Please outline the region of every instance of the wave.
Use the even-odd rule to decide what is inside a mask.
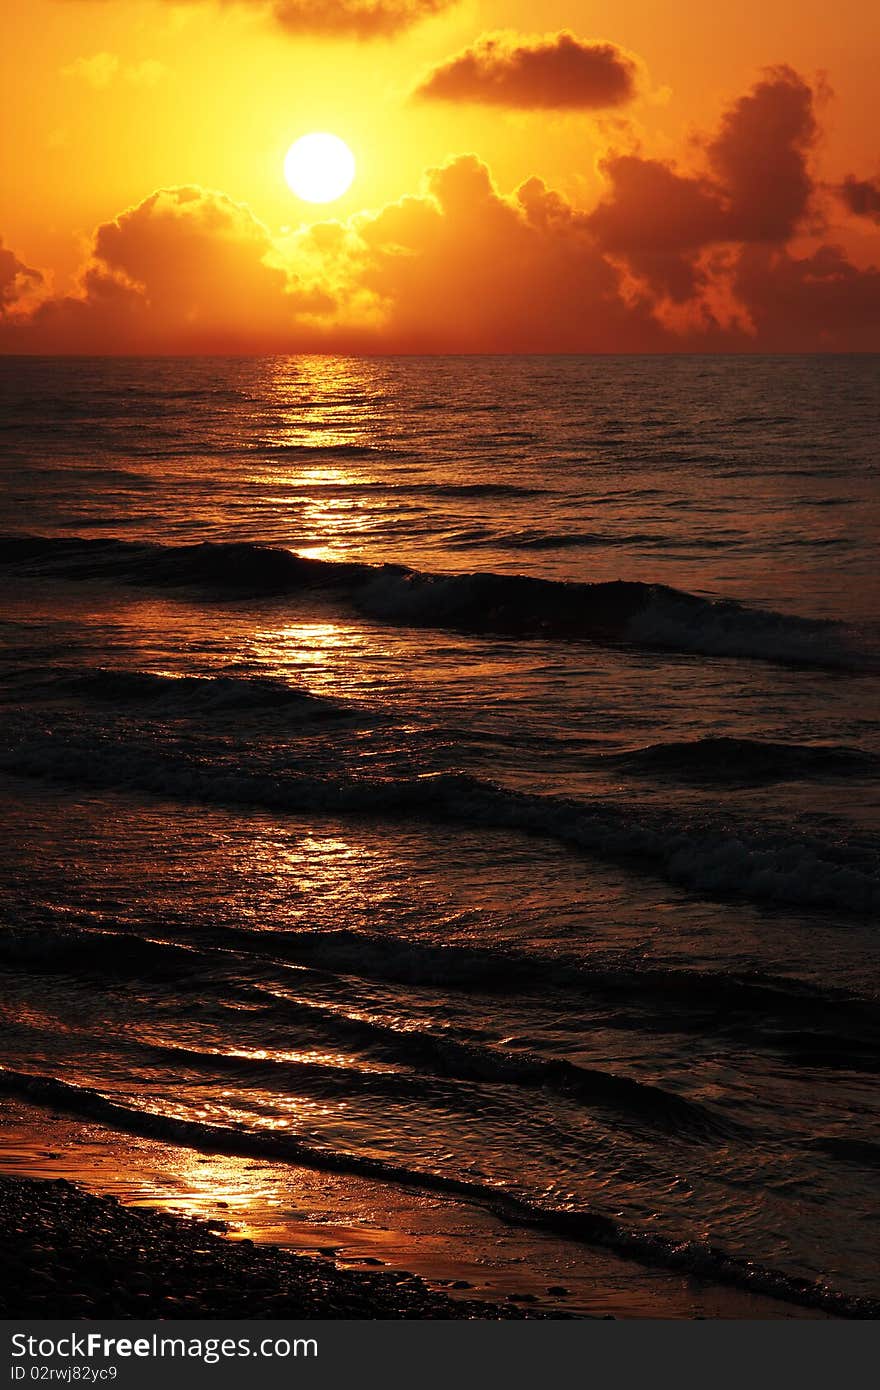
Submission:
[[[0,1067],[0,1090],[129,1132],[201,1151],[293,1163],[324,1171],[352,1173],[419,1190],[443,1193],[484,1206],[509,1223],[546,1230],[570,1240],[611,1249],[619,1255],[649,1266],[664,1268],[846,1318],[875,1318],[880,1316],[880,1301],[841,1292],[827,1283],[800,1278],[727,1253],[724,1249],[703,1241],[677,1240],[652,1232],[632,1228],[619,1218],[587,1208],[573,1209],[543,1205],[486,1183],[429,1170],[421,1171],[362,1153],[341,1151],[291,1134],[204,1123],[165,1115],[105,1096],[94,1088],[74,1085],[57,1078]]]
[[[635,532],[630,533],[558,531],[528,528],[517,531],[488,531],[483,541],[477,536],[466,533],[454,534],[446,540],[460,546],[466,544],[476,545],[483,544],[499,547],[538,551],[546,550],[627,547],[643,547],[665,552],[676,550],[687,551],[724,548],[730,544],[727,540],[708,537],[675,537],[661,533]]]
[[[828,1020],[823,1018],[821,1032],[807,1029],[775,1030],[769,1041],[774,1051],[784,1056],[791,1065],[834,1070],[861,1071],[876,1075],[880,1072],[880,1035],[867,1019],[869,1035],[858,1039],[845,1036],[827,1027]],[[880,1014],[876,1003],[869,1008],[876,1021]]]
[[[597,799],[577,801],[508,789],[465,774],[429,773],[408,777],[369,778],[312,776],[291,771],[235,769],[186,758],[182,752],[101,735],[78,743],[73,730],[23,737],[0,754],[0,768],[8,773],[90,787],[131,790],[189,801],[259,807],[273,812],[341,814],[407,818],[430,823],[476,825],[548,838],[605,861],[637,868],[704,896],[836,910],[871,916],[880,908],[880,851],[869,846],[798,836],[789,829],[752,829],[680,817],[677,821],[649,806],[623,805]]]
[[[872,1141],[840,1136],[822,1136],[808,1142],[809,1146],[832,1157],[861,1167],[880,1168],[880,1144]]]
[[[506,947],[435,943],[342,928],[275,933],[226,928],[217,939],[224,947],[260,952],[313,969],[347,973],[381,981],[493,993],[574,994],[578,997],[663,1005],[671,1024],[673,1010],[724,1012],[726,1026],[733,1014],[758,1016],[776,1020],[802,1020],[844,1023],[860,1036],[880,1037],[876,1000],[825,986],[821,988],[797,979],[757,973],[722,973],[700,969],[638,964],[592,956],[588,964],[569,954],[545,954]]]
[[[409,493],[425,493],[430,495],[448,498],[511,498],[526,499],[554,495],[554,490],[546,487],[496,483],[439,484],[431,483],[386,485],[390,491],[403,491]]]
[[[791,780],[800,777],[866,775],[876,772],[880,759],[876,755],[843,746],[791,743],[730,737],[707,737],[698,740],[663,742],[621,753],[606,755],[603,761],[638,775],[665,776],[700,782],[730,782],[741,784]]]
[[[204,452],[211,456],[233,457],[237,456],[288,459],[292,456],[303,458],[354,459],[362,458],[391,459],[411,459],[419,456],[411,450],[397,446],[342,441],[322,443],[307,439],[276,442],[258,439],[235,446],[225,442],[219,451],[209,440],[203,447],[187,442],[186,452],[195,455]]]
[[[175,675],[143,670],[130,670],[98,667],[81,672],[53,673],[45,682],[51,692],[61,691],[116,705],[145,704],[165,710],[195,711],[228,710],[235,711],[281,709],[299,714],[305,719],[339,719],[356,717],[360,712],[351,706],[292,686],[280,678],[261,676],[237,677],[226,674],[210,676]]]
[[[103,485],[119,484],[127,488],[135,488],[139,490],[148,490],[161,486],[160,480],[140,473],[115,467],[98,465],[86,466],[78,463],[75,469],[67,465],[40,465],[26,464],[18,467],[16,471],[17,477],[38,478],[52,478],[62,481],[68,486],[76,486],[82,479],[87,486],[93,487],[99,482]]]
[[[197,972],[216,969],[218,963],[215,955],[184,944],[157,941],[130,933],[78,929],[66,926],[57,931],[6,929],[0,932],[0,963],[42,974],[64,973],[80,979],[98,978],[104,981],[116,978],[189,984],[193,990],[204,987],[204,981],[196,981]]]
[[[854,634],[838,623],[749,607],[733,600],[705,598],[660,584],[621,580],[583,584],[488,572],[444,574],[417,571],[401,565],[322,560],[301,556],[290,550],[244,542],[169,546],[120,540],[15,536],[0,540],[0,564],[69,577],[172,587],[197,587],[219,597],[225,594],[279,596],[310,592],[343,601],[370,618],[399,625],[446,628],[484,634],[560,640],[588,640],[684,653],[765,660],[775,663],[854,671],[878,670],[876,655],[860,648]]]
[[[444,499],[493,498],[528,499],[555,495],[553,490],[545,487],[495,483],[448,483],[389,481],[361,479],[332,480],[315,482],[302,479],[290,480],[287,485],[292,492],[325,497],[358,495],[421,496]]]
[[[357,1091],[408,1097],[423,1105],[429,1100],[429,1078],[549,1092],[587,1107],[610,1111],[626,1120],[645,1121],[684,1140],[728,1140],[743,1128],[712,1113],[707,1107],[655,1085],[596,1068],[583,1067],[561,1059],[453,1039],[420,1030],[370,1024],[357,1019],[353,1030],[368,1036],[383,1058],[393,1057],[398,1067],[381,1069],[374,1066],[346,1067],[317,1062],[253,1057],[158,1043],[139,1044],[138,1049],[174,1066],[240,1075],[293,1093],[350,1095],[353,1083]],[[325,1022],[338,1025],[339,1016],[325,1016]],[[456,1104],[462,1105],[462,1096],[456,1091]]]
[[[732,973],[591,958],[587,964],[575,957],[500,947],[434,943],[343,928],[276,931],[214,926],[209,932],[191,932],[185,942],[140,936],[130,931],[65,925],[57,929],[8,929],[0,932],[0,963],[34,974],[64,974],[76,979],[122,980],[216,993],[224,1000],[232,993],[268,1015],[280,1012],[287,1024],[300,1020],[310,1034],[318,1030],[331,1042],[380,1049],[394,1060],[465,1064],[510,1079],[509,1068],[520,1064],[534,1077],[533,1061],[524,1052],[460,1051],[447,1037],[392,1028],[377,1020],[275,992],[278,967],[295,966],[297,986],[348,976],[388,985],[427,986],[460,993],[536,995],[581,1009],[587,1004],[639,1010],[639,1028],[658,1026],[665,1031],[690,1028],[695,1015],[704,1029],[719,1026],[807,1064],[875,1071],[880,1060],[880,1029],[876,999],[796,979],[752,972]],[[576,1068],[599,1086],[589,1069]],[[567,1065],[555,1075],[571,1079]]]

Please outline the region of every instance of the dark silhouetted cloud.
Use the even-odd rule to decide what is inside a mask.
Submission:
[[[880,346],[880,268],[853,266],[840,247],[825,244],[803,258],[791,255],[788,251],[755,245],[742,249],[733,282],[733,291],[749,313],[756,341],[770,351],[877,351]]]
[[[718,136],[708,145],[709,162],[729,201],[728,232],[732,238],[752,242],[780,242],[790,238],[809,206],[813,186],[807,160],[818,133],[814,110],[814,93],[804,79],[788,66],[773,68],[723,116]]]
[[[782,244],[789,240],[808,211],[814,188],[807,161],[817,135],[812,90],[793,69],[773,68],[723,115],[718,134],[705,145],[707,166],[703,172],[681,173],[673,163],[634,155],[610,156],[601,165],[610,189],[590,218],[590,225],[605,251],[624,256],[632,271],[646,280],[655,291],[681,303],[691,297],[705,279],[705,264],[700,254],[704,247],[727,242]]]
[[[859,179],[850,174],[836,190],[850,212],[856,215],[868,218],[880,223],[880,177],[873,179]]]
[[[696,257],[702,247],[726,238],[726,211],[718,188],[707,178],[681,174],[671,164],[633,155],[606,158],[601,167],[610,187],[609,193],[590,217],[590,226],[604,250],[624,256],[633,272],[643,277],[655,290],[679,302],[692,297],[700,280]]]
[[[485,104],[524,109],[597,109],[617,107],[635,95],[638,70],[636,59],[612,43],[580,39],[566,30],[537,39],[528,39],[506,34],[488,35],[434,69],[421,81],[414,94],[420,98]]]

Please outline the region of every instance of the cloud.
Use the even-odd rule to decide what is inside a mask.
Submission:
[[[276,247],[268,231],[247,208],[218,193],[198,188],[185,187],[159,191],[96,230],[90,261],[83,272],[79,293],[49,300],[36,309],[31,321],[32,337],[57,351],[139,352],[158,351],[268,350],[286,337],[298,308],[310,302],[287,271],[271,261]]]
[[[351,35],[363,39],[392,35],[451,7],[455,0],[273,0],[271,10],[277,22],[288,32],[319,35]]]
[[[348,222],[323,222],[278,240],[247,210],[221,194],[195,188],[163,189],[98,229],[78,293],[47,301],[2,345],[18,351],[147,352],[354,350],[390,351],[611,350],[663,347],[665,332],[638,296],[628,302],[621,293],[621,275],[596,246],[581,213],[535,178],[510,196],[498,192],[485,165],[469,154],[429,173],[424,192]]]
[[[813,91],[803,78],[788,66],[775,67],[724,115],[718,135],[708,146],[709,163],[728,200],[728,234],[735,239],[760,242],[781,242],[792,236],[809,207],[813,187],[807,159],[818,135]]]
[[[815,188],[808,165],[816,135],[809,89],[790,70],[775,70],[723,114],[717,133],[701,143],[700,167],[690,170],[639,154],[613,155],[602,165],[607,188],[597,207],[586,211],[533,176],[512,193],[499,190],[485,164],[469,153],[428,172],[422,190],[372,212],[310,225],[277,237],[245,207],[220,193],[193,187],[162,189],[97,229],[76,293],[34,300],[37,273],[0,248],[0,302],[10,310],[0,324],[0,348],[36,352],[502,352],[795,351],[880,349],[880,268],[856,266],[839,247],[818,243],[811,214]],[[772,190],[748,164],[759,109],[767,120],[763,149],[778,178]]]
[[[40,272],[27,266],[15,256],[11,250],[5,247],[0,238],[0,319],[4,316],[30,292],[43,283],[43,277]]]
[[[146,59],[124,68],[124,78],[135,86],[154,87],[172,71],[160,61],[152,59]]]
[[[718,188],[706,177],[680,174],[672,164],[634,155],[608,157],[600,166],[610,188],[607,195],[590,217],[590,227],[604,251],[622,256],[635,274],[641,276],[654,290],[680,302],[692,296],[701,280],[696,257],[703,246],[726,239],[725,208]]]
[[[638,69],[635,58],[612,43],[582,40],[566,30],[531,40],[508,34],[487,35],[428,73],[416,89],[415,96],[426,99],[476,103],[522,109],[587,110],[616,107],[630,100],[635,95]]]
[[[858,179],[853,175],[848,175],[835,191],[853,215],[865,217],[880,223],[880,177],[873,179]]]
[[[192,3],[219,5],[227,3],[268,16],[288,33],[329,37],[352,37],[365,40],[393,35],[452,7],[457,0],[165,0],[168,4]],[[115,0],[116,4],[130,4],[132,0]],[[79,3],[83,0],[66,0],[66,3]]]
[[[659,346],[663,333],[642,301],[627,302],[621,294],[620,274],[597,248],[582,213],[534,177],[509,197],[498,192],[485,165],[469,154],[428,173],[425,195],[396,202],[359,226],[364,252],[360,277],[386,307],[385,336],[408,351],[544,351],[626,350],[640,343]]]
[[[248,209],[222,195],[190,186],[157,192],[115,220],[98,227],[94,245],[94,256],[113,274],[123,277],[128,284],[142,287],[153,309],[186,321],[214,310],[220,302],[227,311],[231,303],[252,304],[256,312],[283,284],[283,274],[265,263],[273,244],[267,230]]]
[[[756,339],[767,351],[877,351],[880,346],[880,269],[854,267],[840,247],[824,244],[808,255],[796,258],[787,251],[760,246],[745,247],[740,256],[733,283],[734,291],[749,312]]]
[[[606,252],[622,255],[631,269],[655,290],[679,302],[689,299],[706,280],[702,249],[727,242],[782,244],[791,238],[810,209],[813,185],[807,161],[817,136],[812,90],[792,68],[773,68],[723,115],[717,135],[704,143],[705,169],[682,173],[674,163],[635,155],[611,155],[601,165],[609,190],[589,219],[591,227]]]
[[[166,65],[156,60],[148,59],[124,67],[116,55],[105,51],[87,58],[82,57],[61,68],[61,75],[77,78],[98,89],[106,89],[118,76],[137,86],[153,87],[171,71]]]
[[[81,57],[61,69],[62,75],[78,78],[97,89],[108,88],[119,70],[119,58],[110,52],[100,52],[90,57]]]

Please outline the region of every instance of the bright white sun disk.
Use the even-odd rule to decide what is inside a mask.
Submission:
[[[284,163],[285,178],[292,191],[303,200],[318,203],[330,202],[340,197],[351,186],[355,173],[355,159],[349,147],[337,136],[327,133],[311,133],[300,138],[288,150]]]

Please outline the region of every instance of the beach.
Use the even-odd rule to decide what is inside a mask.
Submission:
[[[328,1260],[344,1273],[414,1274],[433,1297],[596,1317],[866,1317],[878,1309],[876,1219],[880,841],[874,443],[876,365],[870,358],[505,358],[273,359],[4,359],[0,366],[0,576],[5,601],[0,626],[0,1175],[68,1181],[123,1208],[228,1223],[227,1240]]]
[[[314,1318],[372,1319],[509,1318],[527,1315],[513,1302],[498,1305],[449,1299],[431,1290],[416,1276],[378,1271],[351,1272],[337,1269],[331,1261],[292,1255],[274,1247],[256,1247],[249,1241],[230,1242],[222,1237],[222,1225],[159,1212],[128,1209],[112,1197],[97,1197],[63,1180],[37,1181],[0,1177],[0,1258],[4,1271],[4,1285],[0,1293],[0,1318],[281,1319]]]
[[[23,1192],[49,1193],[58,1188],[103,1199],[133,1216],[163,1215],[223,1236],[224,1244],[301,1257],[347,1276],[378,1269],[398,1278],[414,1276],[437,1298],[489,1309],[517,1307],[551,1317],[610,1318],[710,1318],[766,1320],[834,1317],[834,1306],[820,1299],[788,1300],[785,1289],[751,1289],[690,1274],[686,1254],[671,1267],[619,1257],[612,1248],[566,1240],[500,1217],[489,1208],[429,1191],[410,1190],[326,1170],[238,1158],[215,1151],[194,1152],[61,1113],[37,1109],[0,1093],[0,1178]],[[69,1271],[55,1280],[58,1288],[77,1293],[76,1275]],[[872,1316],[872,1304],[842,1310],[852,1316]]]

